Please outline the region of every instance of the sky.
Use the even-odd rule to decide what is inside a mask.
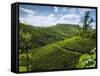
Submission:
[[[45,27],[49,26],[53,26],[59,23],[64,24],[74,24],[78,25],[77,24],[81,25],[80,20],[81,22],[81,19],[84,15],[86,11],[90,11],[90,15],[95,21],[91,24],[94,28],[96,24],[95,20],[96,22],[96,10],[92,8],[93,9],[89,8],[81,8],[67,7],[63,7],[51,6],[47,6],[31,5],[24,5],[20,4],[19,7],[19,19],[21,23],[24,23],[30,25],[37,26],[41,26]]]

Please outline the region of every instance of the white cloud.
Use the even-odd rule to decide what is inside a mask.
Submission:
[[[68,11],[64,6],[62,9],[62,11],[66,12],[67,11]]]
[[[58,23],[74,24],[79,24],[81,18],[81,14],[77,14],[75,9],[72,8],[68,10],[65,8],[63,8],[63,11],[68,11],[68,14],[64,15],[62,14],[58,14],[52,13],[47,16],[44,16],[40,14],[38,15],[34,15],[37,14],[33,11],[28,9],[20,8],[21,10],[27,13],[25,17],[20,17],[20,22],[23,23],[24,23],[35,26],[44,26],[44,27],[48,26],[52,26]],[[54,12],[58,12],[58,7],[54,7]],[[83,13],[85,11],[87,10],[85,8],[83,12],[83,9],[78,9]]]
[[[49,16],[45,16],[37,15],[37,16],[30,14],[29,13],[26,17],[22,18],[20,18],[20,22],[24,23],[35,26],[42,26],[46,27],[47,26],[51,26],[57,24],[55,23],[56,21],[56,17],[55,19],[54,14],[50,14]]]
[[[68,15],[64,15],[63,17],[69,19],[73,19],[71,18],[78,19],[79,17],[79,16],[75,14],[66,14]]]
[[[63,15],[59,18],[56,18],[56,15],[52,13],[47,16],[37,15],[27,14],[27,16],[25,17],[20,18],[20,22],[23,23],[35,26],[44,26],[42,27],[52,26],[58,23],[62,23],[71,24],[78,24],[80,20],[80,16],[76,14],[69,14]]]
[[[57,13],[58,11],[58,7],[55,6],[54,8],[54,12]]]
[[[29,9],[19,8],[26,13],[27,13],[25,17],[20,17],[20,22],[23,23],[36,26],[50,26],[56,24],[55,21],[56,23],[56,18],[55,18],[53,13],[49,14],[51,15],[46,16],[38,15],[34,15],[37,14],[33,11]],[[56,9],[55,7],[56,13],[58,11],[57,7]]]
[[[69,14],[62,16],[62,18],[57,22],[59,23],[63,23],[74,24],[78,24],[80,20],[80,16],[76,14]]]
[[[48,17],[54,17],[55,16],[52,12]]]
[[[74,14],[78,12],[77,11],[76,8],[70,8],[69,11],[70,14]]]
[[[90,25],[92,28],[96,28],[96,22],[92,22],[94,23],[90,23],[92,24]]]
[[[36,14],[36,12],[32,11],[32,10],[20,7],[20,11],[21,10],[26,13],[31,14]]]

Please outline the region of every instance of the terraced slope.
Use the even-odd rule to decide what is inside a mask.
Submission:
[[[76,68],[76,66],[80,57],[82,54],[83,53],[87,53],[85,52],[89,50],[87,49],[93,49],[92,47],[96,46],[92,44],[94,44],[93,40],[92,43],[87,41],[90,41],[89,40],[84,38],[79,37],[75,37],[73,38],[68,39],[61,41],[60,41],[56,43],[49,44],[43,47],[35,49],[34,50],[29,52],[30,57],[29,68],[30,66],[30,71],[34,71],[45,70],[60,69],[69,69]],[[86,41],[89,43],[86,45],[85,46],[84,43],[84,42],[87,42]],[[76,47],[72,46],[74,45],[78,45]],[[81,42],[80,41],[83,40],[85,41],[83,42]],[[87,50],[82,52],[83,51],[80,50]],[[83,48],[83,44],[84,46],[84,47],[83,49],[82,46]],[[79,45],[79,42],[81,43]],[[72,44],[73,43],[75,44]]]
[[[20,34],[19,39],[19,70],[20,72],[25,71],[27,71],[27,66],[30,69],[28,71],[32,71],[49,70],[66,69],[73,69],[77,68],[77,65],[79,61],[81,55],[85,54],[89,54],[94,47],[96,47],[96,43],[94,38],[86,38],[78,36],[77,33],[78,29],[77,26],[73,25],[65,24],[58,24],[54,26],[50,27],[36,27],[28,25],[22,24],[20,24],[19,31],[20,29],[19,36]],[[28,60],[27,59],[27,50],[28,52]],[[27,64],[27,60],[28,62],[28,66]]]
[[[57,46],[58,45],[63,48],[69,50],[73,51],[73,52],[77,51],[75,52],[86,53],[90,53],[90,52],[96,45],[96,43],[94,39],[87,38],[79,37],[81,36],[77,36],[72,38],[66,39],[62,41],[57,42]]]
[[[29,62],[30,70],[30,71],[34,71],[45,70],[60,69],[66,69],[75,68],[80,56],[81,56],[81,53],[73,52],[70,51],[62,48],[59,46],[55,44],[51,44],[46,46],[45,46],[37,50],[32,51],[34,52],[31,51],[32,55],[31,53],[31,59],[32,57],[30,64]]]

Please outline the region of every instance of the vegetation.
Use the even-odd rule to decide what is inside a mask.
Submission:
[[[66,69],[84,68],[89,68],[96,67],[96,29],[92,28],[91,28],[90,24],[94,21],[89,15],[89,12],[86,12],[86,13],[83,17],[82,21],[83,27],[78,26],[80,25],[64,24],[56,24],[55,26],[47,27],[37,27],[20,23],[19,28],[19,70],[20,72],[27,71],[32,71],[49,70]]]
[[[92,68],[96,66],[96,48],[94,48],[91,52],[90,54],[84,54],[80,57],[79,62],[77,65],[78,68]]]

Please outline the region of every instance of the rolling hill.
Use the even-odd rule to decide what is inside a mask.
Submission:
[[[43,46],[47,44],[56,42],[62,40],[67,39],[65,38],[70,38],[76,36],[78,31],[78,26],[77,25],[65,24],[58,24],[54,26],[48,27],[37,27],[33,26],[20,23],[19,27],[20,33],[26,33],[31,34],[32,40],[31,39],[32,45],[33,45],[35,46],[31,48],[34,49],[32,48],[37,48]],[[23,47],[21,45],[24,45],[22,44],[21,43],[24,43],[22,41],[24,40],[20,40],[20,43],[21,41],[20,46]]]
[[[37,49],[30,50],[28,54],[29,54],[29,67],[30,69],[28,70],[32,71],[47,70],[63,69],[69,69],[76,68],[76,66],[78,63],[80,57],[83,53],[87,53],[87,50],[89,53],[95,46],[93,40],[85,39],[87,38],[83,38],[76,36],[78,37],[75,37],[64,40],[54,43],[49,44],[44,46],[40,48],[35,48]],[[87,43],[85,46],[84,43],[87,42]],[[80,42],[81,41],[84,40],[84,42]],[[92,41],[92,43],[89,42]],[[79,41],[80,43],[79,45]],[[90,48],[91,50],[89,50]],[[75,45],[77,46],[74,46]],[[84,51],[81,51],[82,50]]]
[[[28,51],[28,65],[29,69],[28,71],[35,71],[46,70],[69,69],[73,69],[77,68],[77,65],[79,61],[81,55],[85,54],[89,54],[91,51],[96,45],[95,39],[87,38],[79,36],[78,35],[79,28],[82,29],[76,25],[66,24],[56,24],[55,26],[47,27],[37,27],[20,23],[19,28],[19,42],[20,40],[19,47],[19,65],[20,71],[27,71],[26,67],[27,67],[27,58],[26,51]]]

